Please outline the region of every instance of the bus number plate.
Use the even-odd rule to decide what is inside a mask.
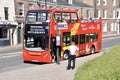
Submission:
[[[32,60],[32,62],[38,62],[38,60]]]

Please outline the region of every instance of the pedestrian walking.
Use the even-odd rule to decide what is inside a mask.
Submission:
[[[76,43],[72,41],[70,46],[69,47],[69,52],[68,63],[67,70],[71,69],[70,68],[74,69],[75,67],[75,61],[76,55],[79,49],[75,44]],[[71,67],[71,63],[72,61],[72,65]]]

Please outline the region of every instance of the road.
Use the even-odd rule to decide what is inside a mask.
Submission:
[[[3,76],[4,75],[5,75],[9,73],[10,75],[11,71],[13,74],[13,72],[17,73],[18,70],[22,70],[21,71],[23,70],[23,72],[21,72],[17,75],[21,75],[22,78],[22,73],[24,73],[24,71],[28,71],[28,69],[31,73],[28,72],[29,76],[32,72],[41,74],[42,75],[41,76],[45,77],[45,74],[47,77],[47,74],[45,72],[48,70],[49,74],[48,75],[50,78],[50,74],[52,76],[51,79],[48,80],[54,80],[55,80],[54,75],[62,73],[61,74],[65,73],[63,74],[65,75],[59,75],[62,77],[61,80],[67,80],[63,78],[66,76],[67,78],[67,76],[69,77],[70,75],[73,76],[75,72],[74,69],[72,72],[71,70],[72,74],[69,74],[69,71],[67,71],[65,70],[67,61],[61,61],[63,62],[59,65],[61,66],[55,65],[55,63],[51,64],[38,64],[26,63],[28,64],[23,63],[22,55],[23,54],[18,52],[21,51],[21,48],[16,48],[15,50],[11,49],[9,50],[11,51],[0,51],[0,53],[2,52],[6,53],[12,51],[13,51],[14,54],[17,50],[18,54],[19,55],[15,55],[5,56],[0,57],[0,80],[2,80],[10,80],[6,78],[4,79]],[[102,49],[103,51],[112,47],[118,44],[120,44],[120,38],[118,35],[117,37],[103,38],[103,45]],[[81,57],[77,59],[78,64],[79,63],[79,59],[80,60],[82,64],[87,61],[88,61],[89,57],[90,59],[96,56],[102,55],[98,53],[98,54],[86,56],[87,57]],[[40,75],[36,74],[35,73],[35,77],[40,76]],[[31,77],[30,75],[28,79],[28,76],[26,80],[30,79]],[[13,75],[10,76],[13,77],[11,76],[15,77],[14,73]],[[48,79],[39,79],[42,80],[46,80]],[[41,71],[37,71],[37,67],[39,70]],[[35,80],[40,80],[36,78],[37,79],[32,79]],[[42,71],[43,74],[39,73]],[[63,69],[60,68],[63,67]],[[54,74],[52,73],[53,71],[54,73]],[[79,66],[81,65],[76,65]],[[60,69],[62,70],[57,70]],[[57,69],[55,68],[59,68]],[[44,71],[45,69],[46,71]],[[1,77],[2,75],[2,79]]]

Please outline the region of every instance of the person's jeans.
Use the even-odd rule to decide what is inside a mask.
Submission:
[[[71,69],[70,68],[74,69],[75,67],[75,55],[70,55],[69,54],[68,63],[67,69]],[[73,63],[71,67],[71,61]]]

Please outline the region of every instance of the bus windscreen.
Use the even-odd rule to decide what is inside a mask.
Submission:
[[[36,10],[34,11],[29,11],[26,16],[25,32],[24,35],[24,46],[27,50],[36,51],[44,51],[48,50],[49,40],[49,29],[50,15],[50,11],[48,10]]]
[[[25,39],[24,37],[24,42],[25,44],[24,45],[27,50],[36,51],[44,51],[48,50],[48,42],[49,38],[48,40],[49,36],[47,35],[42,36],[38,35],[31,35],[28,34],[24,35]]]
[[[26,17],[26,24],[34,24],[38,22],[38,23],[41,22],[50,22],[50,12],[48,11],[37,11],[39,12],[36,11],[34,12],[28,12],[27,16]]]

